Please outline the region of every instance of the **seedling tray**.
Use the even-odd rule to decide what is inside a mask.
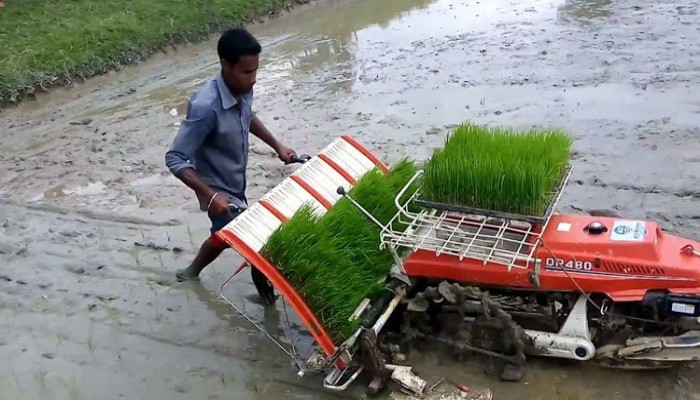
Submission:
[[[547,223],[554,211],[571,174],[572,166],[568,164],[554,192],[550,202],[543,215],[533,215],[517,214],[462,205],[431,201],[420,198],[420,193],[413,201],[415,205],[427,209],[434,209],[442,211],[455,212],[489,217],[502,218],[508,220],[526,222],[537,225],[543,225]]]

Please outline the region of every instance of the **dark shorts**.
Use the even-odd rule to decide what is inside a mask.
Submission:
[[[211,222],[211,226],[210,231],[213,235],[216,231],[220,230],[237,217],[241,213],[233,213],[233,215],[223,214],[208,216]]]

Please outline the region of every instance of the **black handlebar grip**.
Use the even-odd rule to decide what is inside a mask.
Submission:
[[[291,156],[290,161],[292,163],[300,163],[302,164],[309,160],[310,160],[311,157],[307,155],[303,154],[301,156],[293,155]]]

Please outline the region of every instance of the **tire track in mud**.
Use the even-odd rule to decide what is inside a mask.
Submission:
[[[674,196],[683,199],[696,199],[700,198],[700,191],[694,191],[689,189],[679,192],[666,191],[660,188],[639,186],[631,184],[607,183],[595,178],[589,184],[589,185],[603,188],[610,187],[615,190],[630,191],[641,194],[658,194],[666,196]],[[575,182],[580,185],[586,185],[581,181]]]
[[[106,213],[102,213],[92,210],[72,209],[68,209],[48,204],[34,204],[28,203],[22,204],[14,201],[0,200],[0,206],[11,206],[16,208],[43,212],[41,213],[33,213],[28,215],[40,218],[46,218],[50,214],[59,214],[51,217],[57,218],[65,221],[86,224],[96,221],[109,222],[132,225],[157,226],[174,226],[179,225],[182,221],[174,220],[159,221],[145,219],[132,216],[118,215]]]

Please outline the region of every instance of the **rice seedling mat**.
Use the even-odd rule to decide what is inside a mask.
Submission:
[[[444,147],[436,149],[432,156],[424,163],[420,189],[413,201],[415,205],[421,208],[498,218],[535,224],[546,224],[553,213],[571,174],[572,167],[569,163],[571,139],[568,135],[557,131],[535,131],[517,132],[502,128],[489,128],[463,123],[447,136]],[[510,197],[514,204],[505,205],[496,200],[499,196]],[[523,194],[522,198],[517,197],[518,191]]]
[[[541,215],[531,215],[510,213],[497,210],[487,209],[427,200],[419,197],[414,200],[415,205],[424,208],[452,212],[497,218],[514,221],[519,221],[542,225],[546,223],[551,217],[557,205],[572,170],[571,166],[567,166],[565,175],[555,190],[555,197],[549,204],[545,212]]]
[[[344,341],[359,328],[361,321],[350,318],[365,298],[375,301],[389,288],[385,281],[395,261],[389,249],[380,249],[380,239],[381,229],[346,198],[341,198],[328,212],[319,217],[315,216],[310,205],[303,205],[291,218],[272,233],[262,250],[262,254],[275,265],[318,317],[332,338],[337,343]],[[376,168],[364,174],[348,194],[353,198],[382,224],[386,224],[396,213],[394,199],[418,169],[410,160],[403,159],[392,166],[388,172],[383,173]],[[397,229],[406,229],[405,225]]]

